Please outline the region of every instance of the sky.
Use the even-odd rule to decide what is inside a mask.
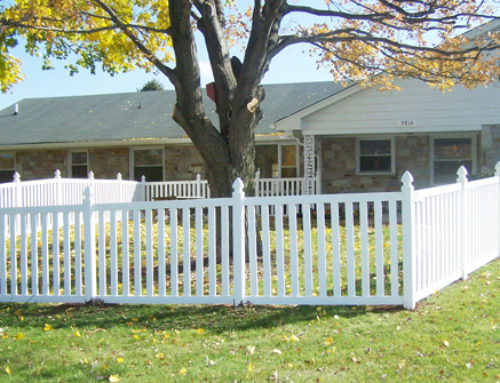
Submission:
[[[151,79],[157,79],[167,89],[173,88],[164,75],[138,71],[115,75],[113,77],[106,73],[97,73],[95,76],[84,70],[74,76],[70,76],[63,63],[56,64],[54,70],[41,70],[42,62],[39,58],[27,56],[23,51],[23,47],[19,47],[13,54],[23,60],[23,65],[22,69],[25,76],[24,81],[16,85],[6,94],[0,93],[0,110],[10,106],[23,99],[32,98],[67,96],[135,92]],[[276,83],[322,81],[331,81],[332,77],[325,68],[317,69],[316,63],[309,56],[307,47],[293,47],[281,53],[273,61],[263,83]],[[208,60],[202,58],[201,67],[203,85],[212,80]]]

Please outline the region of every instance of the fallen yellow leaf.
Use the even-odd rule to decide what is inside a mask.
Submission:
[[[119,374],[112,374],[114,375],[110,375],[108,379],[109,382],[115,383],[120,381],[120,379],[118,375]]]
[[[188,370],[184,367],[180,369],[178,373],[178,374],[182,376],[186,375],[187,371]]]

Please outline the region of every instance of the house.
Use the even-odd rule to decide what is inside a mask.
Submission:
[[[175,103],[175,91],[153,91],[119,94],[27,99],[0,111],[0,182],[10,182],[16,170],[24,180],[53,177],[55,170],[60,169],[63,177],[86,177],[89,171],[93,171],[96,178],[115,178],[119,171],[124,179],[139,179],[144,174],[149,181],[162,180],[193,180],[198,173],[204,175],[203,160],[185,133],[170,117]],[[264,117],[257,130],[257,166],[261,171],[261,177],[296,177],[302,174],[301,146],[297,138],[279,133],[271,129],[272,123],[340,91],[342,87],[331,82],[293,84],[265,85],[266,97],[263,103]],[[216,122],[215,105],[206,96],[205,105],[210,117]]]
[[[354,86],[344,89],[329,97],[279,120],[274,123],[275,129],[297,137],[307,144],[305,150],[315,154],[305,155],[305,169],[312,175],[319,173],[322,193],[362,191],[386,191],[399,189],[401,176],[407,170],[411,171],[415,179],[415,186],[419,188],[451,182],[456,179],[456,170],[463,164],[472,176],[494,172],[495,163],[500,160],[500,81],[496,82],[487,87],[468,89],[457,86],[450,91],[443,93],[418,80],[407,79],[398,81],[401,91],[381,92],[374,88],[364,89]]]
[[[376,89],[363,89],[356,86],[343,87],[331,82],[266,85],[266,97],[263,103],[264,118],[257,131],[256,164],[263,178],[307,177],[314,183],[317,174],[322,193],[398,190],[403,171],[411,170],[417,188],[454,181],[459,165],[465,165],[472,176],[493,172],[494,164],[500,160],[500,82],[470,90],[457,86],[448,92],[442,93],[417,80],[399,80],[400,91],[380,92]],[[24,180],[52,177],[56,169],[60,169],[63,177],[85,177],[91,169],[97,178],[114,178],[119,171],[124,179],[138,179],[144,174],[148,180],[191,180],[199,173],[204,176],[203,160],[184,132],[170,117],[175,100],[174,91],[157,91],[107,95],[26,99],[0,112],[0,180],[9,182],[16,170]],[[216,121],[213,103],[207,97],[206,106]]]

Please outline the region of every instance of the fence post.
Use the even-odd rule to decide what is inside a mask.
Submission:
[[[413,177],[409,171],[406,171],[401,178],[402,184],[401,190],[402,192],[402,209],[403,241],[403,299],[404,307],[411,310],[415,309],[416,301],[415,297],[416,293],[416,268],[415,251],[414,236],[415,214]]]
[[[141,198],[142,196],[142,201],[150,200],[146,198],[148,198],[148,194],[146,188],[147,187],[146,182],[146,178],[143,174],[141,177],[141,189],[142,193]]]
[[[22,189],[21,178],[20,174],[16,171],[14,174],[13,178],[14,184],[15,185],[13,198],[14,200],[13,207],[23,207]],[[20,215],[16,215],[16,217],[14,223],[10,223],[15,225],[15,231],[16,235],[19,233],[21,220]]]
[[[261,174],[260,170],[257,170],[255,174],[255,196],[260,196],[260,180]]]
[[[467,247],[469,242],[467,236],[468,232],[467,228],[468,216],[468,202],[467,193],[468,173],[466,168],[462,164],[457,172],[457,182],[461,184],[460,205],[461,205],[460,212],[460,234],[461,232],[460,241],[460,265],[462,277],[463,280],[466,280],[468,276],[467,269],[467,264],[466,259],[468,251]]]
[[[201,198],[203,197],[201,191],[201,177],[199,173],[196,176],[196,196],[194,197]]]
[[[95,224],[94,224],[92,207],[93,203],[93,191],[90,185],[84,190],[83,211],[84,237],[84,286],[85,302],[92,302],[96,295],[96,253],[95,230]]]
[[[14,200],[13,207],[22,207],[22,193],[21,186],[22,188],[21,182],[21,178],[20,174],[16,171],[13,176],[13,180],[15,187],[15,191],[13,197]]]
[[[245,293],[245,261],[246,257],[245,238],[245,207],[243,203],[245,198],[244,185],[243,181],[238,177],[233,184],[232,204],[233,230],[232,234],[233,242],[233,269],[234,291],[234,306],[239,306],[243,304],[243,300]]]
[[[56,205],[62,205],[62,194],[61,175],[61,171],[58,169],[55,170],[54,176],[56,184],[55,199]]]
[[[118,200],[120,203],[124,201],[122,201],[123,195],[123,191],[122,189],[123,185],[122,180],[122,176],[120,172],[118,172],[116,177],[118,182],[119,196],[119,200]]]

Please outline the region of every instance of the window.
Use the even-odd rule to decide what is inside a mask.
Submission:
[[[75,178],[88,178],[88,155],[87,151],[74,151],[70,152],[71,164],[70,173],[70,177]]]
[[[470,175],[473,171],[473,147],[472,138],[465,138],[434,138],[433,143],[433,157],[434,155],[432,174],[434,184],[444,184],[456,182],[457,177],[457,171],[463,164],[467,169]]]
[[[255,158],[255,164],[256,170],[260,170],[260,174],[261,178],[269,178],[273,177],[273,167],[276,167],[276,172],[277,174],[278,154],[278,145],[257,145],[255,151],[256,149]]]
[[[133,172],[135,180],[140,181],[142,176],[145,176],[147,181],[163,181],[163,149],[141,149],[139,150],[134,150],[133,155],[134,170]]]
[[[280,177],[287,178],[299,177],[297,152],[298,146],[294,144],[269,144],[267,145],[256,145],[255,164],[256,170],[260,170],[261,178],[278,178]]]
[[[394,139],[359,139],[357,142],[357,162],[356,166],[358,174],[389,174],[394,173]]]
[[[0,153],[0,183],[7,182],[12,182],[15,171],[15,153]]]
[[[286,178],[297,177],[297,145],[281,145],[281,177]]]

